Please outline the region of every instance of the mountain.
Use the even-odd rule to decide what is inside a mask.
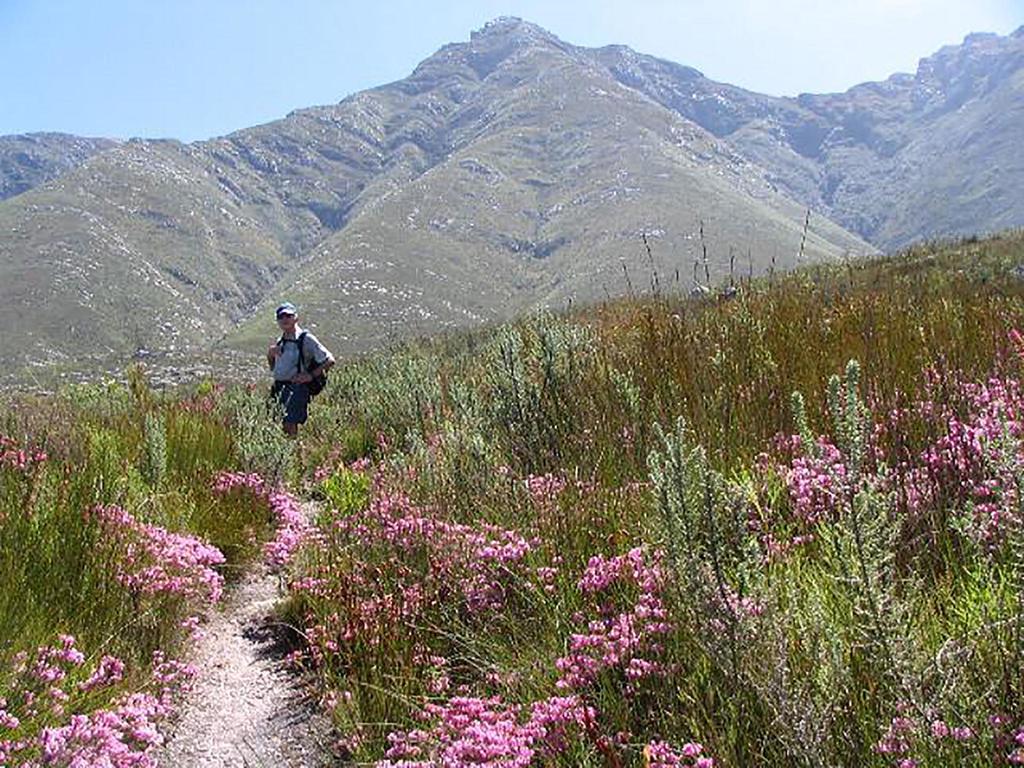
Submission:
[[[948,46],[920,62],[915,75],[897,74],[882,82],[860,84],[841,94],[803,95],[796,98],[773,98],[710,80],[697,71],[615,46],[597,52],[618,79],[705,128],[744,157],[766,169],[770,181],[784,194],[820,212],[882,249],[892,250],[918,239],[992,231],[1024,224],[1024,157],[1017,146],[1024,131],[1024,30],[1023,26],[1010,36],[971,34],[959,46]]]
[[[0,283],[0,322],[17,323],[31,316],[22,337],[0,341],[9,361],[98,368],[134,353],[165,352],[189,357],[218,344],[254,350],[256,338],[274,332],[265,309],[285,295],[297,302],[340,352],[346,353],[401,336],[508,316],[529,307],[623,293],[631,282],[644,289],[653,268],[640,237],[646,235],[665,281],[679,271],[688,289],[694,259],[709,249],[708,270],[718,278],[730,269],[763,271],[773,259],[782,268],[796,261],[872,251],[865,242],[818,216],[801,251],[804,209],[771,188],[761,171],[701,128],[616,80],[587,49],[576,48],[527,23],[510,20],[490,25],[466,43],[445,46],[405,80],[354,95],[336,105],[300,110],[281,120],[202,143],[133,140],[96,155],[62,176],[0,204],[0,265],[9,278]]]
[[[730,254],[737,260],[736,271],[746,273],[748,250],[759,273],[776,257],[780,268],[796,263],[805,210],[771,189],[761,171],[705,131],[616,80],[588,50],[570,46],[531,24],[509,20],[489,25],[466,44],[449,45],[421,64],[407,80],[353,96],[328,112],[316,110],[321,119],[345,122],[358,118],[363,129],[386,137],[388,122],[371,116],[388,115],[396,129],[387,141],[404,161],[364,190],[346,226],[324,239],[282,285],[282,293],[295,297],[316,318],[344,316],[340,337],[350,344],[380,343],[402,332],[426,332],[466,322],[501,318],[539,303],[562,307],[570,299],[587,299],[625,292],[629,280],[646,289],[652,269],[640,237],[647,235],[662,279],[674,279],[677,270],[688,289],[703,220],[711,274],[718,278],[728,274]],[[825,219],[815,218],[803,258],[818,259],[872,251],[871,247]],[[265,322],[266,308],[237,338],[249,340]]]
[[[86,138],[57,133],[35,133],[24,135],[0,136],[0,201],[34,188],[80,165],[91,156],[115,146],[117,142],[108,139]]]
[[[0,342],[12,373],[52,364],[98,370],[136,354],[191,359],[207,354],[218,364],[236,354],[252,361],[274,330],[270,309],[282,297],[296,302],[313,327],[343,355],[407,335],[506,317],[528,309],[648,289],[655,281],[688,290],[693,281],[792,266],[799,260],[834,259],[902,245],[915,238],[1024,225],[1021,164],[1013,143],[1024,127],[1021,52],[1024,36],[973,35],[921,62],[918,72],[828,95],[777,98],[714,82],[696,70],[619,47],[581,49],[519,19],[501,19],[426,58],[407,79],[352,95],[337,104],[298,110],[278,121],[199,143],[132,140],[65,157],[68,169],[0,203],[0,321],[25,327],[24,334]]]

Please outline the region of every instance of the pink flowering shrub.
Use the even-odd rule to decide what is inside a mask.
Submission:
[[[559,497],[565,490],[567,486],[567,481],[564,477],[550,473],[540,475],[528,475],[524,482],[533,503],[541,507],[556,503]]]
[[[939,716],[912,712],[906,705],[899,707],[900,713],[891,719],[874,746],[874,751],[892,760],[894,766],[923,765],[937,758],[944,764],[956,764],[976,754],[979,749],[989,750],[992,744],[998,756],[993,764],[1024,764],[1024,727],[1010,728],[1014,720],[1000,715],[989,716],[984,726],[976,729],[964,724],[953,724]]]
[[[308,634],[321,642],[322,649],[310,648],[313,654],[336,651],[339,643],[365,642],[376,643],[395,636],[396,627],[419,623],[443,610],[455,610],[470,618],[502,609],[510,598],[509,587],[526,571],[525,560],[535,544],[518,533],[487,524],[467,525],[444,520],[436,511],[418,507],[402,494],[377,492],[363,513],[334,519],[310,549],[307,555],[320,563],[323,577],[296,580],[289,586],[295,596],[325,608],[325,615],[309,622]],[[331,605],[345,605],[345,611],[330,610]]]
[[[558,697],[537,702],[529,708],[504,703],[500,698],[455,697],[442,704],[427,704],[421,716],[427,727],[389,734],[386,759],[376,763],[377,768],[429,768],[440,765],[458,768],[473,766],[491,766],[495,768],[525,768],[542,756],[557,754],[565,748],[567,735],[570,731],[579,731],[591,714],[577,697]]]
[[[19,472],[27,472],[47,461],[48,456],[45,451],[27,448],[11,437],[0,435],[0,468],[5,468]]]
[[[264,558],[267,563],[278,568],[287,564],[310,531],[309,524],[298,500],[292,495],[282,490],[270,487],[258,474],[252,473],[220,472],[214,480],[214,491],[223,495],[237,489],[242,489],[252,494],[255,498],[268,505],[271,516],[275,524],[275,535],[264,547]]]
[[[23,516],[31,513],[31,498],[34,493],[33,487],[37,485],[43,473],[41,471],[48,462],[48,456],[44,451],[27,448],[12,438],[0,434],[0,537],[3,533],[3,527],[9,515],[16,511]]]
[[[931,370],[923,395],[909,406],[889,409],[870,431],[866,448],[870,464],[859,478],[860,487],[892,496],[908,530],[920,524],[920,519],[931,516],[944,523],[951,517],[961,517],[964,532],[989,549],[1001,546],[1008,526],[1018,523],[1021,469],[1024,465],[1024,389],[1016,378],[1001,376],[975,383],[956,373],[942,376]],[[764,537],[769,556],[779,556],[792,547],[814,541],[816,527],[846,513],[857,490],[843,456],[828,436],[820,436],[812,446],[805,446],[799,434],[778,436],[774,442],[775,466],[767,454],[759,461],[760,472],[773,471],[785,484],[792,518],[774,522],[788,532],[788,538],[779,539],[774,532],[766,531]],[[922,445],[917,444],[922,434],[929,437]]]
[[[526,706],[507,703],[500,698],[455,697],[441,704],[427,704],[420,716],[423,727],[389,733],[386,759],[375,762],[376,768],[414,768],[491,766],[495,768],[527,768],[532,765],[544,765],[567,752],[573,744],[592,742],[595,749],[612,765],[623,765],[613,741],[599,734],[595,726],[596,712],[575,694],[538,700]],[[691,742],[677,750],[665,742],[656,739],[642,749],[644,768],[665,768],[690,765],[694,768],[714,768],[714,760],[704,754],[702,745]]]
[[[1024,454],[1024,392],[1017,379],[995,376],[977,384],[956,376],[951,382],[946,380],[947,398],[942,401],[926,400],[917,404],[918,411],[926,413],[940,429],[939,436],[913,460],[898,467],[896,481],[908,515],[921,516],[939,507],[966,512],[967,532],[987,547],[997,547],[1004,541],[1007,525],[1019,522],[1019,473]]]
[[[585,631],[571,634],[568,653],[554,663],[560,675],[556,685],[560,690],[583,691],[605,671],[614,670],[626,677],[626,694],[634,691],[640,680],[665,673],[659,658],[663,650],[663,639],[672,629],[661,595],[665,581],[660,555],[647,553],[641,548],[634,548],[625,554],[610,558],[599,555],[592,557],[578,584],[581,593],[592,601],[592,618],[587,622]],[[621,598],[615,592],[635,593],[635,598],[621,605]]]
[[[376,768],[414,768],[491,766],[495,768],[527,768],[532,765],[545,764],[566,752],[574,744],[594,741],[594,747],[614,765],[622,765],[621,760],[611,740],[597,733],[595,724],[596,712],[577,695],[544,698],[525,706],[505,702],[499,697],[480,698],[468,696],[454,697],[441,704],[428,703],[420,715],[423,727],[389,733],[386,759],[375,762]],[[643,748],[644,765],[653,768],[667,768],[671,766],[693,766],[697,768],[713,768],[714,760],[702,754],[703,746],[690,742],[678,751],[665,742],[655,741]]]
[[[419,479],[400,468],[390,473],[378,466],[365,506],[332,503],[331,514],[321,513],[294,557],[296,577],[289,583],[294,620],[302,626],[305,660],[318,667],[340,694],[330,696],[330,706],[355,760],[378,760],[381,766],[568,764],[577,755],[594,752],[619,765],[643,752],[633,737],[616,732],[625,723],[621,711],[606,717],[591,699],[601,691],[619,691],[630,699],[671,685],[664,645],[672,630],[665,601],[666,577],[660,552],[639,546],[617,556],[595,555],[573,576],[559,544],[602,529],[612,536],[635,535],[621,525],[627,514],[646,502],[646,483],[630,483],[626,488],[602,489],[593,481],[569,481],[564,473],[516,477],[510,468],[498,468],[499,483],[523,508],[515,529],[483,521],[461,522],[444,507],[414,503],[411,494]],[[564,651],[560,653],[548,637],[537,638],[538,652],[531,669],[465,657],[460,637],[494,637],[535,621],[546,611],[564,611],[563,605],[573,606],[565,618]],[[369,725],[365,714],[380,686],[398,691],[404,706],[390,705],[382,722],[413,721],[408,727]],[[697,765],[688,751],[680,765]]]
[[[188,599],[215,602],[220,599],[224,578],[214,569],[225,562],[224,556],[218,549],[190,535],[172,533],[159,526],[140,522],[124,509],[114,506],[98,506],[89,511],[89,517],[97,522],[103,534],[100,545],[113,551],[117,581],[136,594],[149,595],[172,595]]]
[[[656,740],[649,743],[644,749],[644,768],[673,768],[677,766],[694,766],[694,768],[714,768],[714,760],[703,754],[704,749],[701,744],[693,742],[685,743],[683,747],[677,750],[664,741]]]
[[[812,527],[820,522],[835,518],[849,502],[851,489],[846,467],[838,449],[824,435],[810,451],[804,450],[799,435],[793,435],[789,446],[794,454],[792,461],[783,471],[794,516],[806,527]]]
[[[38,647],[33,654],[18,654],[7,673],[9,690],[18,692],[12,697],[0,698],[0,765],[23,768],[106,766],[110,768],[149,768],[155,765],[151,750],[163,742],[157,725],[173,712],[173,698],[188,686],[195,673],[192,667],[167,659],[160,652],[154,653],[152,674],[144,689],[118,691],[126,670],[122,661],[106,655],[91,670],[72,636],[63,635],[55,645]]]

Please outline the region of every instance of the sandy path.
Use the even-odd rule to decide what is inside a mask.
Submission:
[[[279,596],[277,576],[262,566],[228,590],[224,606],[212,613],[191,660],[198,669],[197,681],[181,706],[181,715],[168,734],[168,744],[155,756],[161,768],[223,767],[236,768],[309,768],[328,765],[329,725],[294,677],[281,663],[280,636],[270,614]]]

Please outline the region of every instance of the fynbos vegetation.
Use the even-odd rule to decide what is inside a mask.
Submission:
[[[536,315],[508,326],[405,347],[346,366],[319,401],[300,448],[279,439],[273,414],[261,414],[262,393],[203,386],[188,396],[158,397],[139,385],[76,388],[45,404],[24,403],[7,420],[3,447],[0,573],[11,588],[0,594],[0,750],[10,765],[68,764],[74,754],[125,754],[145,765],[158,731],[127,726],[168,715],[181,669],[165,667],[197,622],[196,601],[216,598],[225,576],[260,552],[283,571],[287,594],[281,615],[299,631],[292,663],[312,673],[337,731],[340,760],[380,766],[986,766],[1024,763],[1024,431],[1024,290],[1014,271],[1024,259],[1022,238],[1007,236],[743,285],[734,296],[621,301],[562,316]],[[293,493],[316,497],[318,515],[304,520]]]

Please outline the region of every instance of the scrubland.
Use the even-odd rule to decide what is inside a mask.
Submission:
[[[657,291],[556,316],[541,313],[504,326],[405,345],[337,367],[298,444],[286,441],[264,407],[261,390],[206,381],[187,392],[152,392],[137,369],[125,384],[88,385],[14,403],[5,417],[0,465],[0,761],[11,765],[144,764],[191,671],[182,660],[207,608],[254,557],[266,557],[283,572],[282,618],[294,628],[293,665],[312,680],[336,726],[339,760],[380,766],[1009,765],[1024,761],[1024,342],[1024,238],[1009,235],[917,248],[892,259],[816,268],[748,283],[720,296],[688,297]],[[315,520],[297,515],[297,497],[319,500]]]

